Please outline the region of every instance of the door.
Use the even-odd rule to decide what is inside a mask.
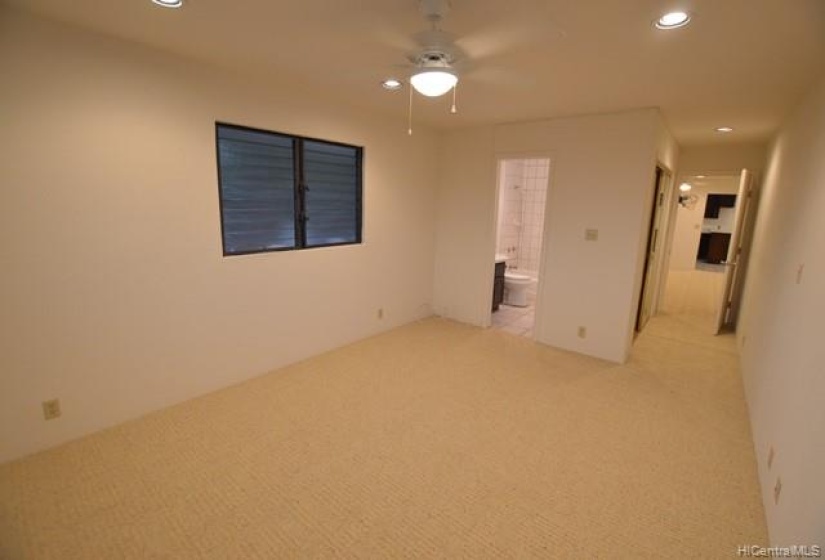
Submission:
[[[636,324],[636,331],[640,333],[651,316],[655,293],[655,289],[658,284],[655,271],[659,270],[660,255],[663,237],[660,233],[664,214],[665,189],[670,175],[663,169],[657,166],[655,177],[655,187],[653,205],[650,224],[640,300]]]
[[[717,315],[716,326],[716,334],[720,333],[731,320],[731,311],[734,293],[733,288],[734,283],[740,284],[737,280],[737,276],[743,273],[739,268],[740,259],[742,254],[744,220],[750,200],[751,186],[751,173],[746,169],[742,169],[734,217],[734,223],[725,263],[724,281],[721,301]]]

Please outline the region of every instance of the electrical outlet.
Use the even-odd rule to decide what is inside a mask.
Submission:
[[[383,319],[384,315],[384,311],[382,307],[380,308],[378,308],[377,311],[376,315],[378,319]]]
[[[774,489],[774,500],[775,504],[778,504],[782,488],[782,485],[781,478],[777,477],[776,483]]]
[[[767,466],[769,470],[772,466],[775,456],[775,451],[773,446],[770,446],[770,447],[767,459]]]
[[[59,399],[53,399],[51,400],[43,401],[42,406],[44,419],[47,420],[55,419],[61,416],[61,412]]]
[[[587,330],[585,326],[579,326],[577,331],[578,337],[583,339],[586,338],[587,334]]]

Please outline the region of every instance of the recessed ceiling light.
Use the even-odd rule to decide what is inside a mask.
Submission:
[[[704,175],[697,175],[696,178],[699,179],[704,179],[707,177]]]
[[[180,8],[183,4],[183,0],[152,0],[153,3],[159,6],[169,8]]]
[[[733,128],[725,126],[721,127],[719,127],[715,129],[716,132],[723,133],[729,133],[733,131]]]
[[[682,192],[687,192],[691,190],[693,186],[688,183],[683,183],[679,186],[679,190]]]
[[[402,85],[403,85],[401,81],[397,79],[393,78],[389,78],[382,82],[382,87],[388,90],[393,91],[401,89]]]
[[[670,12],[662,16],[655,22],[655,26],[659,29],[665,30],[678,28],[687,25],[691,19],[688,13],[680,11],[673,12]]]

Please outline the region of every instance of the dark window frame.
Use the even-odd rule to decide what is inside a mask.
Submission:
[[[218,191],[222,249],[224,257],[286,251],[305,250],[320,248],[363,244],[363,147],[345,143],[312,137],[296,135],[252,127],[219,121],[215,121],[215,141]],[[224,199],[223,193],[220,148],[220,128],[226,128],[287,138],[292,141],[293,169],[293,222],[295,230],[294,246],[265,248],[252,250],[227,251]],[[349,241],[307,245],[307,223],[311,217],[307,213],[307,191],[306,174],[304,158],[304,145],[306,141],[355,149],[355,159],[356,188],[355,197],[355,240]]]

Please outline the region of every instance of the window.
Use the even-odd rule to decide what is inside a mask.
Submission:
[[[300,249],[336,245],[361,243],[362,148],[343,144],[310,139],[226,124],[216,123],[216,129],[223,250],[224,255],[235,255],[269,251]]]

